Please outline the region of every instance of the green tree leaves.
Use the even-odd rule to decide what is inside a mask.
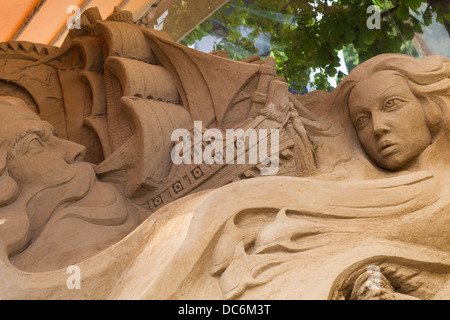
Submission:
[[[406,0],[397,8],[396,13],[397,18],[404,20],[408,19],[410,15],[409,14],[409,7],[410,6],[406,5]]]
[[[200,39],[209,33],[214,35],[219,39],[214,48],[228,50],[230,58],[239,60],[254,54],[269,54],[276,59],[279,72],[291,85],[291,89],[301,93],[307,85],[323,90],[333,90],[329,82],[330,77],[339,82],[345,75],[337,69],[340,67],[339,51],[343,49],[348,69],[376,55],[389,52],[416,55],[414,48],[408,41],[413,39],[415,32],[422,33],[422,26],[431,23],[431,13],[438,11],[431,7],[425,12],[418,12],[424,0],[318,0],[314,1],[298,0],[231,0],[210,18],[200,25],[181,42],[185,44],[192,44],[196,39]],[[366,22],[370,16],[367,12],[367,7],[376,4],[381,10],[381,29],[368,29]],[[270,42],[271,52],[259,52],[255,42],[265,36]],[[414,18],[411,12],[422,16],[421,20]],[[447,13],[438,13],[443,21]]]
[[[427,1],[417,0],[405,0],[405,6],[406,6],[412,9],[412,10],[416,10],[421,6],[422,2],[426,2]]]

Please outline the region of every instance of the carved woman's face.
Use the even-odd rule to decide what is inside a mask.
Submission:
[[[423,108],[420,101],[411,91],[405,79],[392,71],[383,71],[374,74],[357,85],[349,96],[349,112],[360,141],[367,154],[381,167],[388,170],[398,170],[410,168],[417,160],[419,156],[431,143],[432,137],[426,122]]]

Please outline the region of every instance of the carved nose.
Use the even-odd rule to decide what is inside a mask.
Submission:
[[[373,116],[372,118],[373,124],[373,132],[376,137],[380,137],[384,135],[389,132],[390,132],[390,128],[382,118],[382,117],[377,116]]]
[[[84,161],[84,159],[86,152],[86,148],[83,146],[77,143],[72,142],[67,140],[61,139],[58,138],[60,146],[61,147],[63,156],[65,161],[70,164],[72,163]]]
[[[376,129],[374,129],[374,134],[376,137],[380,137],[386,134],[390,131],[388,127],[379,127]]]

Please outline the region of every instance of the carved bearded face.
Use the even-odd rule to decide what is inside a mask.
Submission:
[[[7,166],[7,173],[18,185],[19,195],[14,205],[30,206],[30,203],[45,203],[45,210],[35,210],[32,206],[31,210],[27,210],[32,238],[40,230],[57,208],[68,204],[71,200],[76,200],[90,189],[92,180],[95,176],[91,165],[82,161],[85,150],[83,146],[57,137],[54,129],[49,123],[40,120],[38,116],[31,111],[22,103],[13,100],[12,104],[0,102],[0,141],[3,149],[8,151],[3,152]],[[36,204],[35,208],[43,208],[44,206]]]
[[[60,184],[69,181],[74,175],[74,170],[71,165],[83,159],[84,147],[66,140],[56,137],[54,128],[49,123],[36,120],[22,120],[24,121],[10,123],[3,128],[0,137],[5,138],[12,143],[8,161],[10,174],[24,187],[24,191],[29,191]]]
[[[391,70],[378,72],[356,85],[349,97],[349,108],[350,116],[362,146],[371,159],[382,168],[389,170],[396,170],[407,169],[416,163],[419,156],[430,144],[432,137],[426,122],[423,108],[420,100],[411,92],[405,79]]]
[[[7,142],[9,146],[8,159],[8,167],[10,175],[17,181],[21,188],[21,192],[34,194],[33,193],[45,187],[50,187],[62,184],[71,180],[78,170],[74,165],[83,160],[85,149],[84,147],[75,143],[57,137],[55,130],[49,123],[40,120],[33,112],[28,110],[25,106],[3,107],[0,104],[0,118],[2,121],[2,127],[0,130],[0,139]]]
[[[122,239],[142,221],[146,213],[139,210],[112,186],[97,181],[92,164],[83,161],[85,150],[84,146],[56,137],[54,128],[48,123],[43,121],[20,100],[0,97],[0,247],[4,246],[12,264],[20,269],[35,272],[54,270],[70,265],[74,261],[81,261],[96,254]]]

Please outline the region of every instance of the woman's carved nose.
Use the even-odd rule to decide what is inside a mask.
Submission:
[[[373,132],[375,136],[376,137],[380,137],[390,132],[390,129],[385,120],[383,117],[382,117],[374,115],[372,117],[373,128]]]
[[[388,133],[390,130],[387,126],[383,126],[383,127],[374,128],[374,134],[376,137],[380,137]]]

